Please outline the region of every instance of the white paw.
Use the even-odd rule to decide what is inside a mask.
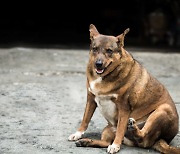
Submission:
[[[110,145],[109,145],[107,149],[107,151],[109,154],[113,154],[118,152],[120,149],[120,145],[114,144]]]
[[[83,132],[77,131],[77,132],[69,136],[68,139],[70,141],[75,141],[81,138],[83,137],[81,136],[85,133]]]

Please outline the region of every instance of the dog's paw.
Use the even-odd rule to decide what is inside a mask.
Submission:
[[[107,149],[107,153],[109,154],[113,154],[118,152],[120,149],[120,145],[114,144],[110,145],[109,145]]]
[[[129,118],[128,123],[128,130],[134,130],[136,128],[134,126],[136,122],[134,118]]]
[[[85,133],[78,131],[77,132],[69,136],[68,139],[70,141],[75,141],[81,138],[83,137],[81,136]]]
[[[94,141],[90,139],[79,139],[81,140],[77,140],[75,143],[77,147],[86,147],[92,142]]]

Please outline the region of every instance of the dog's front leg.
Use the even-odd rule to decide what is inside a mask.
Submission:
[[[124,137],[127,127],[127,125],[130,113],[125,109],[119,109],[118,116],[118,121],[116,134],[113,144],[108,146],[107,152],[111,154],[118,152],[120,149],[120,147],[122,143],[122,141]]]
[[[75,141],[81,138],[87,128],[90,121],[97,106],[97,105],[94,99],[95,97],[92,93],[88,91],[87,97],[87,101],[84,114],[83,119],[79,128],[76,132],[76,133],[73,134],[69,136],[68,140],[71,141]]]

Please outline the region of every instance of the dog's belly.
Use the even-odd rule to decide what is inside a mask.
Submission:
[[[97,96],[96,95],[95,100],[99,109],[101,113],[104,117],[111,125],[115,126],[116,124],[115,118],[117,115],[117,109],[115,103],[111,101],[112,96],[106,95],[108,96],[102,95],[101,96]]]

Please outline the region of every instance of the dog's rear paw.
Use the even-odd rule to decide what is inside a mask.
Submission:
[[[83,132],[81,132],[77,131],[77,132],[69,136],[68,139],[70,141],[75,141],[81,138],[82,138]]]
[[[89,146],[90,143],[94,141],[90,139],[81,139],[75,142],[75,143],[77,147],[85,147]]]
[[[135,124],[136,122],[134,118],[129,118],[128,123],[128,130],[134,130],[135,128]]]

